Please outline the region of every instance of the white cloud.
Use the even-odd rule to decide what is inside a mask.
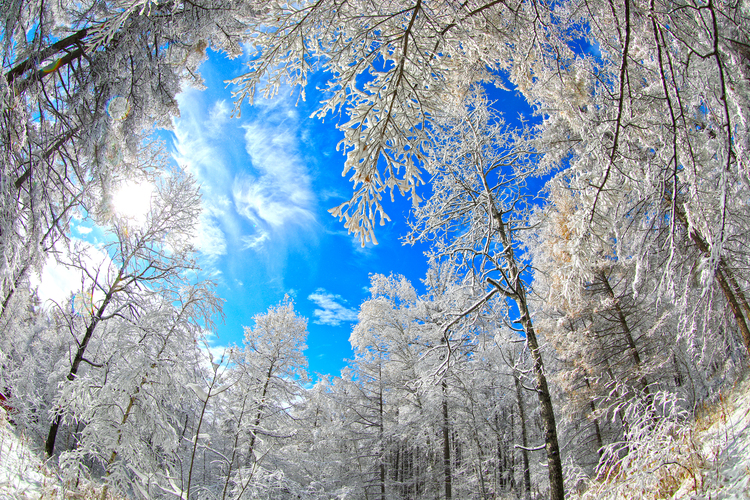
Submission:
[[[34,276],[32,279],[32,285],[37,285],[39,297],[44,304],[49,301],[61,303],[73,292],[81,289],[81,271],[77,269],[71,268],[58,263],[51,259],[44,267],[40,277]]]
[[[313,313],[314,319],[313,323],[326,325],[337,326],[344,322],[352,322],[358,320],[358,314],[356,310],[344,306],[340,302],[345,300],[341,296],[329,293],[324,288],[318,288],[314,293],[309,295],[308,299],[314,302],[320,309],[315,309]]]
[[[250,221],[255,224],[262,222],[276,230],[293,225],[301,225],[310,223],[314,218],[312,211],[307,207],[308,201],[303,198],[304,193],[286,192],[284,186],[266,177],[257,179],[240,174],[235,180],[232,190],[237,212]]]
[[[214,103],[209,112],[209,119],[207,120],[208,124],[211,128],[211,132],[215,134],[219,134],[222,128],[226,123],[230,117],[231,110],[229,105],[225,100],[221,100]]]
[[[259,231],[254,235],[242,237],[243,245],[243,249],[253,249],[261,247],[266,241],[270,238],[268,233],[264,231]]]
[[[198,229],[194,242],[195,247],[211,260],[227,253],[227,246],[225,236],[219,227],[215,218],[205,213],[200,217]]]
[[[299,151],[297,133],[298,113],[289,99],[278,98],[255,107],[256,114],[251,119],[235,120],[231,118],[231,103],[219,99],[209,106],[204,103],[206,95],[194,90],[189,90],[179,95],[181,115],[174,123],[175,143],[173,154],[176,161],[194,175],[201,186],[203,211],[199,228],[194,245],[211,260],[227,254],[228,248],[260,249],[284,243],[288,232],[302,228],[308,230],[315,221],[316,198],[313,193],[307,167]]]
[[[231,184],[232,172],[225,162],[220,140],[225,135],[224,130],[228,122],[230,110],[226,101],[216,101],[206,113],[203,107],[202,93],[194,89],[189,89],[178,95],[181,114],[174,122],[175,139],[172,154],[178,164],[194,175],[201,187],[203,211],[194,243],[196,247],[209,259],[214,259],[227,253],[226,228],[234,228],[229,211],[228,188]]]
[[[314,211],[314,197],[311,187],[311,181],[301,157],[297,151],[297,139],[289,130],[290,124],[283,120],[274,126],[264,120],[263,126],[259,123],[244,124],[246,150],[258,175],[255,177],[244,174],[237,175],[233,183],[232,192],[237,212],[256,225],[260,223],[276,231],[295,226],[306,225],[315,220]]]
[[[202,95],[196,89],[189,89],[178,95],[178,99],[181,115],[174,121],[175,147],[173,155],[178,163],[192,173],[199,181],[204,188],[214,189],[226,184],[231,178],[231,173],[224,161],[224,157],[218,140],[223,137],[224,127],[227,123],[226,117],[221,111],[222,106],[218,101],[209,111],[205,110]]]

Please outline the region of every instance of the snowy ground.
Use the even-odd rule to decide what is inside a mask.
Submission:
[[[746,381],[726,400],[720,400],[712,413],[714,422],[700,435],[701,450],[707,467],[701,471],[703,486],[696,491],[692,488],[693,480],[684,481],[674,498],[703,500],[732,499],[750,499],[750,381]]]
[[[665,427],[666,431],[656,438],[652,433],[645,436],[647,442],[633,443],[632,449],[649,449],[628,465],[610,470],[611,480],[595,479],[580,484],[579,492],[570,492],[570,499],[585,500],[675,499],[686,500],[750,500],[750,376],[746,380],[704,409],[696,420]],[[656,425],[654,432],[659,432],[661,425]]]
[[[5,410],[0,407],[0,498],[11,500],[21,500],[47,498],[56,498],[57,482],[40,458],[41,454],[33,450],[23,436],[18,436],[12,425],[8,423]]]

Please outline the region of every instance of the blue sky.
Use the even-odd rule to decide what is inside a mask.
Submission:
[[[397,195],[393,204],[385,196],[385,207],[392,221],[375,229],[379,244],[363,246],[327,211],[352,197],[352,184],[341,175],[345,156],[335,149],[342,137],[331,117],[323,121],[311,117],[321,97],[316,90],[326,75],[315,75],[306,89],[307,101],[298,100],[299,89],[283,89],[272,101],[259,98],[253,106],[243,102],[240,117],[233,117],[234,100],[225,82],[245,72],[242,58],[232,60],[212,51],[200,69],[207,89],[187,89],[179,95],[180,117],[174,120],[172,130],[159,132],[174,160],[194,175],[201,187],[203,209],[197,241],[203,273],[217,283],[219,296],[224,300],[225,323],[219,323],[212,341],[214,352],[221,352],[223,346],[242,343],[245,326],[253,326],[252,317],[279,303],[287,293],[294,299],[296,312],[308,318],[307,355],[310,373],[338,375],[353,354],[348,340],[361,303],[369,297],[370,274],[404,274],[418,289],[427,269],[424,245],[403,246],[399,238],[405,235],[411,201]],[[49,262],[41,276],[40,299],[62,301],[80,285],[80,273]],[[514,93],[497,91],[490,94],[512,122],[519,111],[530,111]],[[99,246],[108,236],[99,228],[84,220],[74,225],[74,236]],[[126,204],[137,196],[133,191],[126,195]],[[429,188],[423,187],[417,193],[424,198]]]
[[[306,102],[299,98],[299,89],[283,88],[272,101],[258,97],[254,105],[242,103],[240,117],[233,117],[232,87],[225,82],[246,72],[243,59],[229,60],[222,54],[209,52],[209,58],[200,68],[207,89],[187,89],[178,97],[181,115],[174,123],[174,130],[163,134],[176,161],[195,175],[201,185],[204,206],[199,242],[204,270],[217,281],[219,294],[225,301],[226,322],[218,326],[215,346],[242,342],[243,327],[252,325],[252,317],[281,301],[286,293],[293,297],[298,314],[308,317],[308,349],[309,373],[338,375],[353,354],[348,340],[361,303],[369,297],[370,274],[403,274],[419,289],[427,268],[424,245],[404,246],[399,239],[407,233],[406,221],[412,202],[397,195],[393,204],[386,198],[386,209],[392,221],[375,229],[379,244],[363,247],[328,210],[351,198],[352,184],[341,175],[345,156],[335,148],[343,136],[335,127],[337,116],[322,121],[311,117],[321,98],[316,88],[323,86],[324,75],[313,75],[306,90]],[[528,120],[531,110],[515,92],[489,91],[511,123],[522,111]]]
[[[405,220],[412,202],[400,197],[386,207],[393,222],[377,230],[379,245],[368,244],[365,248],[327,210],[351,197],[351,183],[341,175],[345,156],[335,148],[342,137],[334,121],[309,118],[319,101],[313,81],[307,90],[307,101],[300,100],[286,88],[273,100],[258,99],[253,107],[243,102],[240,118],[232,117],[233,101],[230,88],[223,82],[244,72],[242,60],[229,60],[213,52],[201,68],[207,90],[188,89],[178,97],[181,115],[174,123],[174,131],[162,133],[175,160],[195,175],[201,186],[204,207],[198,243],[205,272],[219,283],[218,293],[225,301],[226,323],[218,326],[216,346],[242,342],[243,327],[252,325],[252,316],[281,301],[286,293],[293,297],[298,313],[308,318],[308,348],[309,372],[337,375],[352,353],[348,340],[361,302],[367,298],[370,273],[402,274],[417,284],[427,271],[423,246],[402,246],[398,238],[406,233]]]

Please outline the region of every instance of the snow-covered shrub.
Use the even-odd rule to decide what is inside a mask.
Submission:
[[[621,418],[625,429],[623,438],[606,446],[595,472],[596,481],[592,482],[581,498],[642,498],[646,497],[669,498],[688,477],[694,490],[700,488],[702,481],[699,470],[703,461],[694,440],[691,422],[683,400],[679,395],[665,391],[661,391],[651,394],[640,394],[629,401],[621,408],[622,412],[612,418]]]
[[[588,475],[585,471],[579,464],[575,462],[571,455],[568,455],[563,464],[563,469],[565,481],[565,491],[570,492],[576,492],[580,493],[585,490],[587,483],[590,479]]]

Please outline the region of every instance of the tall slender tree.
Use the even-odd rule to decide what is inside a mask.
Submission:
[[[246,439],[236,439],[237,443],[232,452],[244,457],[235,474],[229,479],[236,494],[241,495],[245,491],[253,491],[277,472],[271,465],[266,471],[261,464],[273,457],[284,438],[293,435],[289,422],[290,416],[298,404],[302,404],[301,385],[307,380],[305,351],[307,334],[307,319],[298,315],[290,298],[286,296],[278,305],[270,307],[266,313],[254,315],[254,327],[245,327],[244,347],[233,350],[232,362],[239,381],[236,387],[248,392],[235,394],[244,400],[243,420],[237,423],[239,431],[245,435]]]
[[[519,316],[507,320],[520,325],[519,331],[525,338],[531,357],[541,416],[544,425],[551,498],[562,499],[564,495],[562,463],[553,406],[538,337],[532,321],[528,293],[528,276],[520,249],[518,233],[528,228],[529,195],[525,193],[524,180],[536,170],[532,161],[536,153],[520,135],[505,128],[502,119],[493,115],[480,91],[476,90],[467,100],[458,102],[445,116],[444,121],[435,124],[433,147],[426,151],[426,166],[433,174],[433,194],[422,206],[415,209],[411,238],[433,242],[439,254],[458,257],[469,279],[486,285],[487,291],[484,300],[499,292],[516,306]]]
[[[149,304],[149,296],[169,297],[177,293],[189,280],[188,272],[196,269],[192,247],[189,243],[199,212],[198,194],[192,178],[183,173],[175,172],[172,176],[158,180],[150,210],[142,227],[116,215],[111,229],[115,240],[105,247],[109,252],[98,257],[104,261],[92,263],[90,248],[81,244],[72,251],[70,265],[81,271],[84,288],[72,301],[72,309],[59,308],[67,322],[71,337],[71,355],[65,383],[75,383],[83,364],[93,368],[101,368],[101,363],[88,358],[88,348],[102,323],[114,318],[130,318],[134,321]],[[63,410],[54,412],[45,447],[48,456],[53,456],[57,433],[63,417]]]

